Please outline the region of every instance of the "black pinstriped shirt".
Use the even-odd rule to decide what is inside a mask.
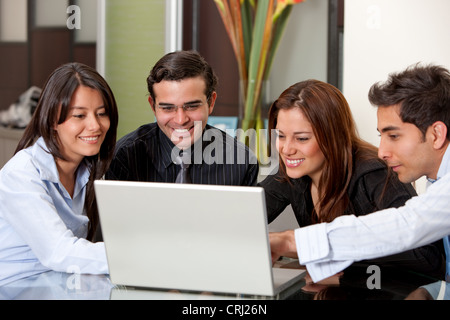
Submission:
[[[142,126],[123,137],[117,142],[115,156],[105,177],[109,180],[144,181],[151,182],[174,182],[179,171],[180,167],[174,163],[174,157],[179,151],[168,137],[161,131],[156,123],[151,123]],[[191,156],[190,175],[193,183],[198,184],[233,185],[252,186],[256,184],[259,167],[255,155],[244,145],[222,131],[207,125],[201,138],[189,149]]]

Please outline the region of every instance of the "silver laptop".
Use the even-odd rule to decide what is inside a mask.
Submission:
[[[106,248],[111,280],[115,284],[124,286],[252,295],[274,296],[304,278],[305,270],[272,268],[267,223],[264,190],[259,187],[242,187],[183,184],[96,180],[95,188],[103,237]]]

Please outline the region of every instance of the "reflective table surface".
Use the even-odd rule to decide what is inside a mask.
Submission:
[[[259,300],[270,299],[303,300],[387,300],[421,299],[450,300],[450,283],[431,278],[417,273],[395,269],[384,268],[379,270],[365,266],[349,267],[343,272],[317,283],[313,283],[308,275],[279,296],[274,297],[254,296],[248,296],[199,292],[190,292],[174,290],[163,290],[139,288],[132,288],[113,284],[108,275],[86,275],[62,273],[50,271],[12,282],[0,287],[0,300],[121,300],[208,300],[255,299]],[[282,264],[280,267],[303,268],[295,261]]]
[[[229,300],[233,299],[242,300],[257,299],[255,300],[276,299],[286,299],[296,294],[305,284],[304,278],[275,297],[257,296],[204,292],[171,290],[147,288],[128,287],[120,285],[116,285],[112,283],[108,275],[88,275],[72,274],[51,271],[15,281],[0,287],[0,300]]]

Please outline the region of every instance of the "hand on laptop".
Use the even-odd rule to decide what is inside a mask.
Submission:
[[[298,258],[295,240],[294,230],[287,230],[287,231],[271,233],[269,234],[270,248],[271,246],[272,263],[274,263],[282,256],[293,258]]]

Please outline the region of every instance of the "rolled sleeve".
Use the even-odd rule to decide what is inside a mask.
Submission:
[[[353,261],[329,261],[331,253],[330,246],[329,247],[327,224],[324,223],[295,230],[295,239],[300,263],[306,266],[309,274],[314,282],[317,282],[333,275],[343,270],[353,263]]]
[[[329,255],[330,251],[328,240],[327,229],[326,224],[318,224],[318,225],[301,228],[295,230],[295,237],[299,260],[301,264],[307,264],[307,263],[319,261],[325,258]]]

